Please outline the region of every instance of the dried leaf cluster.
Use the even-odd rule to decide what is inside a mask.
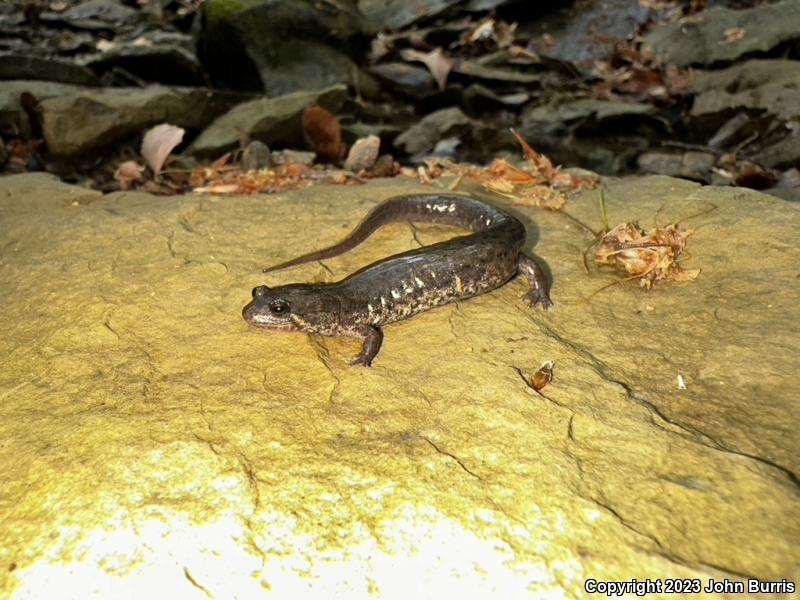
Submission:
[[[287,152],[281,159],[273,157],[274,164],[267,168],[243,168],[236,159],[242,151],[226,154],[211,164],[191,169],[163,169],[171,158],[171,153],[181,142],[185,133],[183,129],[166,123],[155,126],[144,134],[140,152],[140,160],[127,160],[120,163],[113,176],[121,189],[136,189],[158,194],[172,194],[190,191],[197,193],[232,194],[270,193],[309,186],[318,183],[339,184],[361,182],[369,178],[391,176],[397,174],[398,166],[390,155],[379,156],[380,140],[376,135],[357,140],[347,155],[347,148],[342,139],[341,126],[337,117],[322,107],[314,105],[307,108],[302,115],[302,125],[305,139],[319,157],[334,164],[313,165],[309,162],[300,162],[302,153]],[[336,167],[346,153],[345,170]]]
[[[597,98],[613,100],[625,100],[645,102],[656,101],[669,104],[674,102],[685,92],[691,80],[691,72],[671,64],[662,65],[652,53],[643,47],[642,40],[637,37],[630,41],[616,43],[613,55],[607,60],[595,62],[593,72],[602,80],[594,86],[593,95]]]
[[[551,210],[560,210],[565,203],[568,195],[582,189],[591,189],[599,184],[598,178],[571,174],[554,165],[546,156],[535,151],[517,131],[512,132],[522,147],[527,163],[527,168],[520,168],[503,159],[496,159],[487,167],[460,164],[449,160],[439,159],[426,160],[426,166],[419,169],[416,174],[424,182],[443,176],[455,176],[458,181],[465,179],[476,181],[485,189],[512,199],[516,205],[534,206]]]
[[[267,168],[255,170],[243,170],[235,165],[229,165],[232,155],[228,154],[208,166],[195,169],[189,177],[189,183],[194,193],[223,194],[240,194],[271,193],[310,186],[316,183],[325,183],[342,184],[358,180],[353,174],[344,170],[310,166],[291,162]]]
[[[604,235],[595,253],[595,262],[599,265],[611,265],[623,270],[630,275],[630,279],[639,279],[641,286],[647,289],[662,281],[687,281],[695,279],[700,273],[699,269],[686,270],[681,267],[680,262],[687,239],[693,230],[678,231],[677,225],[654,229],[650,232],[646,232],[633,223],[623,223]]]

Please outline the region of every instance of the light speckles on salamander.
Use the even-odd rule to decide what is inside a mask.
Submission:
[[[525,296],[532,305],[551,306],[547,280],[539,265],[521,252],[525,239],[525,229],[521,222],[504,211],[468,197],[448,194],[402,196],[390,199],[376,207],[348,237],[334,246],[304,255],[265,270],[273,271],[342,254],[358,245],[384,224],[402,221],[419,221],[450,225],[472,230],[470,234],[389,257],[368,266],[338,282],[319,284],[293,284],[272,288],[263,285],[253,289],[253,300],[242,309],[245,320],[255,327],[267,330],[300,331],[331,336],[353,336],[363,340],[362,351],[352,362],[369,366],[380,349],[383,337],[381,326],[438,306],[484,293],[501,286],[518,274],[525,276],[533,287]]]

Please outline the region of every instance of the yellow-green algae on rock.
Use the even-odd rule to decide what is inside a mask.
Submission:
[[[527,208],[533,248],[553,272],[553,311],[530,310],[522,300],[523,282],[386,327],[386,343],[372,369],[348,367],[357,342],[249,330],[239,314],[255,284],[336,279],[377,258],[453,235],[444,227],[391,225],[345,257],[264,276],[259,268],[339,240],[370,208],[388,196],[421,189],[401,180],[246,198],[157,197],[136,193],[96,194],[40,175],[0,178],[0,361],[0,596],[10,598],[262,598],[268,593],[277,598],[576,598],[588,596],[583,582],[683,578],[723,582],[800,580],[799,416],[797,382],[800,330],[800,219],[797,206],[747,190],[709,187],[658,177],[606,182],[611,224],[636,219],[646,228],[686,218],[690,267],[703,269],[695,283],[665,285],[646,294],[632,281],[592,294],[619,276],[608,272],[585,274],[580,259],[590,237],[565,216]],[[571,214],[599,228],[596,192],[587,192],[567,205]],[[545,359],[555,361],[555,380],[538,395],[524,381]]]

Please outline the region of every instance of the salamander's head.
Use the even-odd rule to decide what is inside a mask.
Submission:
[[[284,331],[305,331],[312,332],[318,329],[320,319],[326,320],[339,306],[330,306],[330,297],[320,289],[320,284],[311,285],[294,284],[271,288],[264,285],[254,288],[252,292],[253,300],[244,307],[242,312],[244,319],[251,325],[260,329]]]

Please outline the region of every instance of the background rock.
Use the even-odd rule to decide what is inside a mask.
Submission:
[[[31,94],[40,101],[50,98],[73,95],[85,90],[83,86],[71,84],[34,80],[14,80],[0,82],[0,130],[6,130],[11,131],[18,120],[20,107],[20,98],[23,93]]]
[[[691,111],[691,116],[703,116],[713,113],[724,113],[739,109],[763,109],[774,115],[787,119],[800,117],[800,62],[787,60],[750,60],[725,69],[714,71],[696,72],[690,88],[696,95]]]
[[[228,93],[210,93],[202,89],[152,86],[147,88],[107,88],[85,91],[72,95],[53,97],[40,103],[43,133],[49,149],[55,156],[66,157],[75,156],[83,152],[100,148],[106,144],[125,137],[142,133],[151,126],[164,122],[169,122],[181,127],[195,129],[199,128],[240,100],[241,95]]]
[[[435,16],[451,6],[458,4],[458,0],[415,0],[411,2],[404,0],[359,0],[358,7],[365,15],[379,25],[381,29],[396,30],[407,26],[419,20]]]
[[[359,11],[352,0],[342,0],[327,5],[323,11],[313,0],[246,0],[234,7],[226,0],[212,0],[204,6],[204,25],[199,41],[201,53],[213,79],[239,89],[262,90],[271,97],[296,91],[318,89],[339,83],[366,84],[356,65],[342,47],[372,32],[372,25]]]
[[[262,98],[239,104],[215,120],[194,140],[189,151],[200,156],[213,156],[218,155],[238,145],[243,135],[259,140],[270,145],[277,143],[303,147],[303,138],[301,124],[301,115],[304,109],[313,104],[318,104],[329,110],[336,111],[344,100],[346,90],[345,86],[339,85],[322,90],[311,92],[298,92],[273,98]]]
[[[99,84],[99,80],[93,72],[84,66],[78,65],[68,61],[9,53],[1,53],[0,58],[0,80],[41,80],[56,83],[65,83],[77,85],[92,86]],[[3,82],[3,86],[7,85]]]
[[[394,144],[409,154],[425,153],[433,149],[437,142],[445,138],[465,133],[472,123],[470,119],[457,107],[452,107],[433,112],[423,118],[417,123],[396,137]]]
[[[702,152],[693,151],[680,153],[652,152],[645,152],[638,157],[638,165],[643,172],[660,174],[684,178],[707,183],[709,179],[709,174],[716,161],[714,154]]]
[[[800,4],[795,0],[784,0],[780,2],[762,3],[750,9],[732,9],[721,6],[714,6],[701,13],[699,22],[691,20],[680,20],[655,26],[645,37],[645,41],[662,61],[680,66],[697,65],[707,65],[734,60],[740,57],[757,52],[766,52],[786,41],[800,39]],[[740,28],[744,34],[738,39],[727,41],[726,35]]]

